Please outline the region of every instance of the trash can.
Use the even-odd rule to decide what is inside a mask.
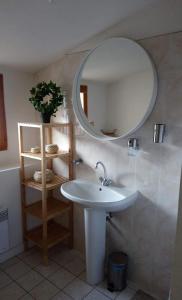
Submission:
[[[119,252],[114,252],[110,254],[108,260],[108,272],[107,287],[109,291],[120,291],[126,288],[127,274],[128,257],[125,253]]]

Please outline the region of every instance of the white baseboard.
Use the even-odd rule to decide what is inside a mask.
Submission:
[[[23,244],[21,244],[1,254],[0,255],[0,263],[1,263],[21,253],[22,251],[23,253],[24,246],[23,248]]]

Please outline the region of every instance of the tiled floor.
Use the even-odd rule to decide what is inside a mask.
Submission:
[[[26,300],[30,300],[34,299],[39,300],[47,300],[51,299],[56,300],[79,300],[83,299],[88,300],[107,300],[111,299],[124,300],[131,300],[137,291],[127,287],[122,293],[116,292],[112,293],[107,290],[105,281],[96,286],[91,286],[86,282],[85,269],[85,261],[81,254],[75,250],[70,250],[64,247],[59,246],[51,250],[49,264],[47,267],[42,264],[40,253],[36,248],[33,248],[27,252],[21,253],[20,255],[0,264],[0,300],[15,300],[19,299]]]

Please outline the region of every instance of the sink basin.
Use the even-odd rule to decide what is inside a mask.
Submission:
[[[126,188],[120,188],[112,186],[106,187],[108,186],[103,186],[96,183],[84,180],[74,180],[66,183],[61,186],[61,191],[64,196],[69,199],[82,205],[87,208],[101,209],[107,212],[120,211],[130,206],[135,200],[137,196],[137,192],[130,190]]]
[[[120,211],[125,209],[133,204],[137,197],[138,192],[126,188],[122,188],[111,186],[103,186],[99,184],[84,180],[75,180],[65,183],[61,187],[61,191],[64,196],[74,202],[79,203],[83,206],[84,210],[85,232],[86,260],[87,282],[93,285],[97,284],[104,279],[105,246],[106,234],[106,216],[108,212]]]

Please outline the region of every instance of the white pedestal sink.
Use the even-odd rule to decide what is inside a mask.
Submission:
[[[84,206],[85,229],[86,257],[87,279],[88,283],[92,284],[96,284],[102,281],[104,277],[105,244],[106,232],[106,213],[109,212],[119,211],[123,210],[133,204],[137,197],[138,192],[124,188],[120,188],[112,186],[107,187],[99,185],[99,184],[84,180],[74,180],[66,183],[61,186],[61,191],[64,196],[69,199],[75,202],[79,203]]]

